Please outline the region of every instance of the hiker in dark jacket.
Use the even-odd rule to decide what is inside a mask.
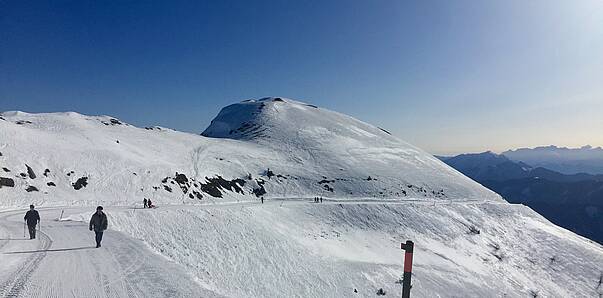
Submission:
[[[102,211],[104,207],[98,206],[95,213],[92,215],[89,226],[90,231],[94,230],[96,237],[96,248],[101,247],[101,243],[103,235],[104,230],[106,230],[108,226],[108,222],[106,214]]]
[[[34,205],[30,205],[30,209],[26,214],[24,218],[27,224],[29,232],[30,238],[31,239],[35,239],[36,233],[36,226],[40,221],[40,217],[38,211],[34,210]]]
[[[148,204],[148,202],[146,198],[144,198],[143,203],[143,208],[147,208]]]

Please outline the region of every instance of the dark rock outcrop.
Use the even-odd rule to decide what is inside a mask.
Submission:
[[[274,172],[272,171],[268,168],[265,174],[269,179],[274,176],[275,176]]]
[[[195,197],[197,197],[197,199],[202,199],[203,197],[201,193],[197,191],[194,191],[192,192]]]
[[[378,127],[379,129],[389,135],[390,135],[392,134],[388,131],[380,127]]]
[[[222,194],[221,190],[233,191],[241,194],[245,194],[241,186],[244,186],[246,182],[242,179],[234,179],[229,181],[224,179],[219,175],[215,177],[206,177],[206,183],[201,183],[200,187],[202,191],[214,197],[222,198]]]
[[[109,119],[109,122],[105,121],[102,121],[100,122],[107,126],[112,125],[122,125],[123,123],[118,120],[114,118],[110,118],[112,119]]]
[[[26,166],[28,175],[30,179],[35,179],[37,177],[35,173],[31,167],[29,165],[25,164]]]
[[[74,183],[72,183],[72,185],[75,190],[79,190],[82,188],[87,186],[88,184],[87,179],[88,181],[88,177],[81,177]]]
[[[9,178],[0,177],[0,188],[4,186],[9,187],[14,187],[15,185],[15,183],[13,179]]]
[[[179,184],[185,184],[189,182],[189,181],[185,174],[177,173],[176,172],[176,176],[174,180]]]
[[[336,181],[334,180],[330,180],[324,179],[318,182],[318,184],[332,183]]]
[[[258,185],[258,188],[254,188],[253,191],[254,195],[255,194],[257,198],[258,197],[265,195],[267,193],[264,187],[265,181],[266,180],[259,179],[257,180],[256,181]]]

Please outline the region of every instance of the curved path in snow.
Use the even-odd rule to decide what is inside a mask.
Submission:
[[[177,265],[149,250],[142,242],[128,237],[121,233],[109,230],[105,234],[102,248],[95,249],[94,233],[89,231],[86,223],[73,221],[56,221],[63,208],[38,209],[42,218],[41,229],[36,240],[29,240],[29,235],[23,236],[23,218],[25,211],[10,211],[0,213],[0,297],[214,297],[219,296],[203,288],[188,274]],[[65,210],[69,213],[93,212],[93,208],[74,208]]]
[[[63,209],[67,212],[63,217],[95,211],[93,207],[54,207],[38,209],[42,219],[41,228],[36,240],[29,240],[28,235],[24,236],[23,216],[26,210],[0,212],[0,297],[216,297],[221,296],[202,287],[188,274],[177,265],[149,250],[144,243],[116,231],[109,230],[105,233],[102,248],[95,249],[94,233],[88,230],[87,223],[75,221],[56,221]],[[349,199],[345,200],[337,200],[325,199],[323,204],[446,204],[489,203],[481,201],[433,201],[416,199],[402,200]],[[255,200],[214,204],[186,205],[169,205],[159,207],[163,209],[198,208],[222,208],[251,206],[261,204]],[[312,199],[301,198],[266,199],[265,204],[295,205],[300,204],[313,204]],[[107,212],[132,210],[132,207],[108,207]],[[149,208],[141,212],[153,212]]]

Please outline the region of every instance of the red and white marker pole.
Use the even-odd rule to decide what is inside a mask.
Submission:
[[[412,264],[414,244],[412,241],[408,240],[406,242],[401,244],[401,249],[405,250],[404,267],[403,281],[403,285],[402,298],[410,298],[411,283],[412,269]]]

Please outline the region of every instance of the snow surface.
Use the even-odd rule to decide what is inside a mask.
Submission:
[[[205,289],[196,282],[194,277],[177,265],[149,250],[143,242],[114,231],[106,232],[103,241],[106,247],[95,249],[94,233],[88,230],[87,222],[69,221],[56,221],[51,218],[60,216],[62,210],[49,208],[39,211],[42,219],[41,230],[37,234],[36,240],[22,237],[24,211],[0,213],[0,263],[2,267],[0,274],[0,297],[200,297],[222,297]],[[66,215],[75,212],[81,213],[85,209],[67,209]],[[88,208],[84,221],[89,219],[94,210]]]
[[[384,202],[356,201],[315,203],[277,200],[263,204],[229,205],[201,208],[184,208],[135,211],[111,215],[115,228],[134,237],[146,239],[150,246],[180,264],[195,275],[207,289],[232,297],[354,297],[356,288],[360,297],[374,296],[379,287],[398,297],[402,287],[397,282],[403,274],[401,243],[408,239],[416,241],[412,297],[526,297],[533,291],[544,297],[596,297],[603,289],[596,290],[603,262],[603,249],[598,245],[550,223],[525,206],[500,203]],[[469,233],[471,225],[480,230],[480,234]]]
[[[500,197],[428,154],[386,133],[380,129],[345,115],[293,101],[282,102],[271,100],[241,102],[224,108],[204,133],[207,137],[160,128],[150,129],[137,128],[107,116],[94,117],[72,113],[32,114],[20,112],[0,113],[5,121],[0,120],[0,163],[10,171],[0,175],[15,179],[17,191],[0,189],[4,198],[3,206],[21,207],[32,202],[43,206],[60,205],[127,204],[138,203],[146,196],[161,204],[189,202],[198,203],[198,199],[189,199],[193,188],[188,186],[186,194],[171,180],[162,184],[163,179],[182,173],[202,184],[207,177],[219,175],[225,179],[242,179],[246,181],[243,194],[223,191],[223,200],[258,200],[251,190],[259,188],[258,181],[265,181],[266,197],[312,197],[318,195],[335,198],[351,198],[378,197],[388,199],[427,198],[431,197],[448,200],[466,199],[503,201]],[[256,131],[262,131],[263,136],[248,140],[224,138],[227,128],[239,127],[245,122]],[[80,177],[88,177],[87,186],[75,191],[72,186]],[[18,177],[20,173],[27,174],[26,164],[36,172],[36,179]],[[40,192],[23,192],[29,186],[35,186]],[[211,195],[203,194],[203,202],[213,200]],[[46,168],[50,170],[48,177],[42,175]],[[268,169],[276,175],[268,178]],[[164,184],[172,189],[171,193],[165,190]],[[57,186],[47,186],[51,181]],[[112,120],[120,123],[113,126]]]
[[[410,239],[416,243],[412,295],[418,297],[530,297],[537,293],[539,297],[599,297],[603,292],[601,284],[603,247],[552,224],[525,206],[508,204],[498,196],[425,152],[400,140],[381,129],[341,114],[285,98],[267,98],[234,104],[223,109],[201,136],[158,127],[138,128],[108,116],[87,116],[74,113],[31,114],[20,112],[0,113],[0,169],[0,177],[13,179],[15,187],[0,187],[0,209],[11,210],[33,204],[46,207],[41,214],[45,223],[58,217],[59,210],[65,210],[65,220],[53,221],[44,232],[50,240],[20,241],[22,213],[0,212],[0,288],[6,296],[75,296],[86,288],[92,296],[207,297],[218,295],[233,297],[371,297],[382,287],[389,295],[399,296],[402,259],[400,243]],[[83,249],[93,238],[84,225],[95,205],[106,205],[110,229],[101,249]],[[139,209],[143,197],[152,198],[159,209]],[[140,289],[141,277],[157,282],[157,287]],[[324,203],[312,203],[313,196],[327,197]],[[57,285],[45,291],[38,285]],[[259,203],[259,195],[267,198],[264,204]]]

